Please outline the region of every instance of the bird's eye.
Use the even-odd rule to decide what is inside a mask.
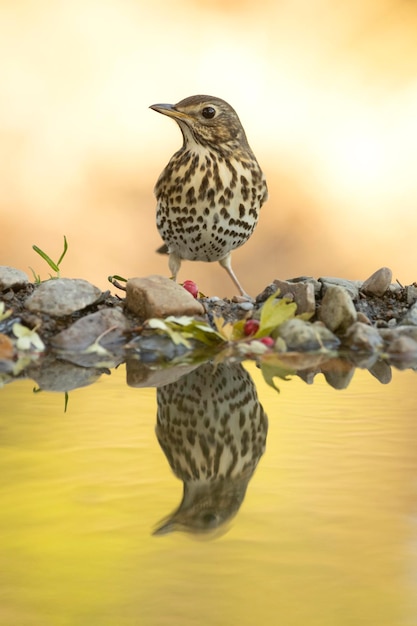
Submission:
[[[216,112],[216,111],[213,106],[209,106],[202,109],[202,116],[207,119],[211,119],[215,116]]]

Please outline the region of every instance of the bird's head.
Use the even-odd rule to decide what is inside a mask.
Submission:
[[[190,147],[196,143],[216,149],[220,147],[235,147],[239,146],[244,149],[248,148],[246,136],[238,116],[234,109],[226,102],[220,98],[204,95],[197,95],[186,98],[174,105],[170,104],[156,104],[149,107],[158,112],[173,118],[179,125],[183,135],[185,146]]]

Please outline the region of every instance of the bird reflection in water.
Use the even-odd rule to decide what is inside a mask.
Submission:
[[[216,364],[207,363],[176,381],[157,389],[157,438],[175,475],[183,482],[183,496],[179,507],[159,525],[154,534],[163,534],[178,530],[193,533],[206,533],[217,530],[236,515],[243,501],[248,484],[265,449],[268,424],[268,419],[259,401],[253,380],[241,364]]]

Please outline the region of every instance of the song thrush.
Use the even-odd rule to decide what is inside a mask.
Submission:
[[[217,530],[237,513],[243,501],[248,484],[265,449],[268,424],[268,419],[259,401],[253,380],[241,364],[216,364],[206,363],[174,382],[157,389],[157,438],[175,475],[183,481],[183,497],[179,508],[161,524],[155,533],[162,534],[177,530],[199,533]]]
[[[174,104],[154,104],[150,108],[174,119],[180,127],[183,137],[183,147],[173,155],[154,186],[157,200],[157,226],[169,254],[169,268],[175,280],[182,260],[218,261],[227,271],[242,296],[247,296],[231,267],[231,251],[246,243],[257,224],[260,208],[267,198],[267,185],[261,169],[248,143],[245,132],[235,111],[229,104],[220,98],[204,95],[194,95]]]

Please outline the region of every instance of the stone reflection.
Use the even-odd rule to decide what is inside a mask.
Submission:
[[[195,533],[204,533],[216,530],[236,515],[244,499],[248,484],[265,449],[268,424],[267,417],[259,401],[253,380],[241,364],[216,364],[207,363],[174,382],[161,387],[157,391],[157,438],[175,475],[183,482],[183,496],[179,507],[159,525],[154,534],[162,534],[177,530]]]

